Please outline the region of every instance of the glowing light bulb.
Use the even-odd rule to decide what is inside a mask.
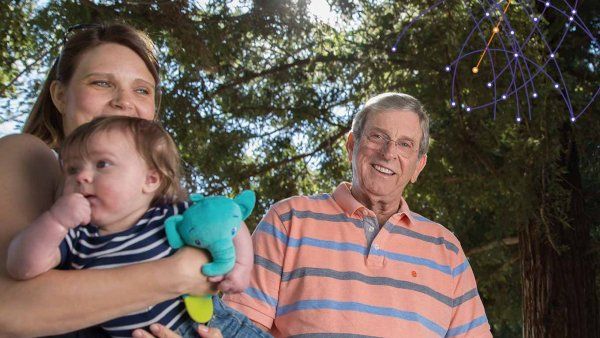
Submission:
[[[505,94],[500,97],[504,100],[508,99],[507,98],[507,97]]]
[[[446,66],[445,69],[446,72],[449,72],[451,70],[450,66]]]
[[[569,16],[569,21],[573,21],[574,18],[571,16],[570,18]]]
[[[577,12],[574,8],[571,12],[572,14],[576,14]]]
[[[550,2],[546,2],[545,5],[547,7],[551,6],[550,5]]]
[[[499,32],[499,28],[497,27],[495,27],[492,29],[493,33],[498,33]]]
[[[520,56],[519,55],[518,53],[514,53],[514,56],[515,58]]]
[[[534,92],[533,95],[532,93],[533,98],[537,98],[538,96],[538,94]]]
[[[554,58],[555,56],[554,52],[553,54],[552,52],[550,55],[550,58]]]
[[[555,83],[554,86],[554,88],[558,89],[559,88],[559,84],[557,83]]]
[[[492,83],[490,82],[488,82],[487,85],[488,88],[491,88],[492,87]]]
[[[452,101],[450,103],[452,107],[455,107],[456,106],[456,102]]]
[[[513,31],[512,29],[510,32],[511,35],[514,35],[515,33],[514,29]]]
[[[479,69],[478,67],[474,67],[473,66],[472,71],[474,74],[478,73]]]
[[[571,122],[575,122],[576,120],[576,118],[575,117],[571,117],[570,121],[571,119]]]
[[[397,50],[396,46],[393,46],[391,49],[392,52],[396,52]]]
[[[516,121],[520,123],[521,121],[521,117],[517,117],[516,120]]]
[[[471,111],[471,108],[470,107],[466,107],[466,111],[469,112]]]
[[[538,20],[537,16],[536,18],[535,16],[533,19],[534,22],[537,22]]]

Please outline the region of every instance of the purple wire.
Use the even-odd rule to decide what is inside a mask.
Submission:
[[[464,41],[455,59],[446,66],[452,69],[452,84],[450,90],[450,102],[455,106],[457,93],[456,87],[459,63],[474,54],[479,54],[486,50],[492,73],[491,87],[493,91],[493,100],[473,107],[468,106],[469,111],[486,108],[492,106],[494,120],[496,117],[497,105],[514,95],[517,121],[520,121],[520,95],[523,95],[522,101],[526,103],[528,115],[531,120],[533,106],[531,98],[537,98],[537,93],[534,81],[540,74],[549,79],[554,85],[558,85],[559,92],[568,110],[572,121],[578,119],[592,105],[600,90],[600,86],[585,106],[577,115],[574,111],[569,91],[559,64],[555,57],[550,57],[551,53],[556,55],[571,29],[581,28],[594,44],[598,41],[577,14],[578,0],[572,5],[565,0],[561,0],[570,11],[566,12],[549,2],[547,6],[544,0],[535,0],[545,5],[537,20],[532,19],[534,25],[520,44],[516,34],[502,34],[496,33],[501,48],[488,48],[483,26],[484,21],[495,25],[490,16],[485,15],[479,20],[468,8],[468,12],[474,24]],[[553,49],[550,45],[539,27],[540,19],[548,9],[554,10],[568,20],[559,41]],[[549,52],[548,57],[541,65],[526,56],[525,51],[535,33],[539,37],[543,45]],[[493,0],[482,1],[480,5],[485,14],[497,10],[502,14],[501,32],[507,32],[514,31],[507,15],[500,4]],[[447,1],[439,0],[433,5],[420,12],[416,17],[406,24],[393,45],[392,51],[395,52],[401,40],[411,27],[423,17]],[[475,34],[485,43],[485,48],[466,52]],[[510,82],[507,88],[501,91],[502,95],[498,97],[497,81],[505,74],[510,77]],[[507,60],[505,65],[497,70],[492,53],[502,53]],[[523,3],[515,3],[514,8],[518,5],[525,13],[533,18],[535,11]],[[557,80],[545,69],[551,61],[557,73]],[[514,53],[519,56],[513,58]]]

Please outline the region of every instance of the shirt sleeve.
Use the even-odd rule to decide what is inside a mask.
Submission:
[[[228,305],[244,314],[252,320],[265,326],[271,328],[275,319],[284,260],[285,260],[287,230],[280,218],[280,213],[277,212],[275,204],[268,212],[261,221],[252,235],[252,239],[255,252],[254,265],[251,275],[250,286],[242,293],[225,295],[224,299]]]
[[[457,240],[456,241],[459,251],[456,257],[456,262],[453,266],[452,272],[453,280],[453,305],[450,325],[445,337],[457,337],[461,338],[472,337],[492,337],[488,322],[482,302],[477,290],[476,280],[468,260]]]
[[[165,214],[167,218],[171,216],[176,215],[182,214],[194,203],[185,201],[184,202],[180,202],[172,204],[170,204],[162,206],[163,209],[167,209]]]
[[[64,238],[59,245],[60,257],[60,261],[56,268],[60,270],[67,270],[71,269],[72,256],[71,254],[74,244],[78,240],[79,228],[69,229],[65,238]]]

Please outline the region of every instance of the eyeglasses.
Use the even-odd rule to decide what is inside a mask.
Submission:
[[[60,53],[54,62],[57,67],[59,65],[64,52],[64,49],[69,39],[73,35],[73,32],[77,32],[82,30],[93,29],[97,29],[103,27],[103,25],[98,23],[87,23],[83,24],[78,24],[68,27],[66,32],[63,37],[61,47]]]
[[[98,23],[85,23],[81,24],[78,24],[68,27],[67,31],[64,36],[62,41],[63,45],[64,46],[69,38],[72,34],[74,32],[90,29],[95,29],[103,27],[103,25]]]
[[[393,143],[395,151],[403,157],[409,157],[415,152],[416,148],[412,142],[408,140],[403,140],[395,141],[385,134],[376,132],[371,132],[373,133],[368,134],[367,139],[370,143],[374,145],[379,149],[383,149],[383,147],[387,146],[391,143]]]

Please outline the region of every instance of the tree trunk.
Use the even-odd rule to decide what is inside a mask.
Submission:
[[[594,267],[587,256],[590,237],[590,223],[583,213],[584,200],[582,194],[578,155],[570,125],[566,123],[561,130],[561,143],[562,151],[557,170],[563,170],[559,186],[567,192],[567,198],[561,198],[568,225],[561,221],[558,213],[549,212],[543,208],[549,208],[552,202],[546,200],[554,193],[545,185],[541,192],[544,196],[541,205],[540,218],[532,221],[520,232],[519,241],[521,256],[523,299],[523,337],[600,337],[598,306],[598,300],[596,296]],[[549,174],[543,174],[543,180],[548,181]]]

